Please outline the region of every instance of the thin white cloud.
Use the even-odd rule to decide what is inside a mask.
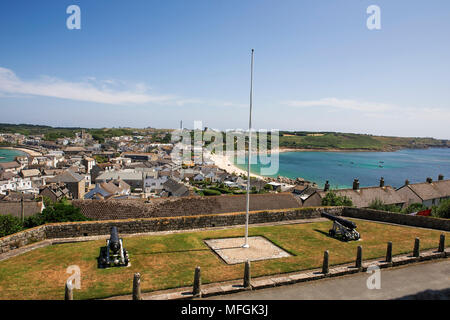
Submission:
[[[378,112],[385,112],[391,110],[395,110],[396,106],[389,104],[374,102],[370,102],[353,100],[349,99],[329,98],[325,98],[317,100],[309,100],[303,101],[293,100],[284,102],[283,104],[294,107],[300,107],[304,108],[313,107],[329,107],[343,109],[375,113]]]
[[[0,67],[0,92],[7,94],[17,94],[50,97],[73,100],[110,104],[140,104],[152,102],[166,102],[174,99],[174,97],[169,95],[154,95],[144,92],[142,85],[138,85],[137,87],[132,89],[118,90],[112,86],[112,81],[98,81],[94,78],[89,78],[89,81],[79,82],[70,82],[55,78],[49,77],[42,77],[38,80],[26,81],[20,79],[12,70]]]
[[[164,95],[149,93],[150,87],[143,83],[137,83],[132,86],[122,81],[114,79],[99,80],[95,77],[87,77],[80,81],[76,82],[71,82],[48,76],[43,76],[36,80],[22,80],[10,69],[0,67],[0,96],[12,96],[16,97],[22,95],[39,96],[81,101],[118,105],[125,105],[134,104],[139,105],[151,103],[169,106],[201,105],[213,107],[239,107],[242,105],[233,103],[213,101],[194,98],[186,98],[173,95]]]

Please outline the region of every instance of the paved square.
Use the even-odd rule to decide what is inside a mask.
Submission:
[[[289,257],[291,255],[263,237],[257,236],[248,238],[249,248],[243,248],[242,246],[245,242],[245,238],[241,237],[237,238],[229,238],[205,240],[205,243],[228,264],[235,264],[242,263],[248,260],[251,261],[255,261],[280,258]]]

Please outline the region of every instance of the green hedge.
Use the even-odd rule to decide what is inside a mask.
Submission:
[[[20,231],[24,229],[23,228],[22,223],[20,219],[11,215],[0,215],[0,237],[3,237]]]

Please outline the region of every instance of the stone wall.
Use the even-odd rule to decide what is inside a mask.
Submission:
[[[0,215],[12,215],[19,218],[21,217],[22,206],[20,201],[0,201]],[[24,201],[24,216],[25,218],[36,214],[42,212],[43,208],[43,202],[31,201]]]
[[[17,233],[4,237],[0,238],[0,254],[32,243],[42,241],[46,239],[46,230],[47,226],[43,225]]]
[[[128,234],[161,231],[199,229],[203,228],[228,226],[245,224],[245,212],[205,215],[173,217],[150,218],[142,219],[116,220],[88,222],[52,224],[47,225],[46,232],[47,238],[64,238],[88,236],[102,235],[109,234],[111,227],[116,226],[120,233]],[[333,208],[304,208],[284,210],[262,211],[249,212],[249,223],[253,224],[292,220],[316,218],[320,217],[320,212],[323,210],[336,215],[341,215],[342,211],[341,207]]]
[[[111,227],[116,226],[121,234],[129,234],[162,231],[198,229],[212,227],[219,227],[245,224],[245,212],[230,213],[150,218],[97,221],[75,222],[48,224],[14,234],[0,239],[0,253],[5,252],[35,242],[47,239],[105,235],[109,234]],[[414,216],[367,209],[335,207],[313,207],[311,208],[302,208],[278,210],[264,210],[250,212],[249,217],[250,224],[317,218],[320,217],[321,211],[341,216],[393,223],[404,225],[450,231],[450,219],[441,219],[430,217]]]
[[[444,219],[432,217],[418,216],[413,216],[405,214],[388,212],[370,209],[366,209],[345,207],[343,210],[342,215],[346,217],[357,218],[378,221],[398,224],[419,227],[441,230],[446,231],[450,231],[450,219]]]
[[[14,234],[6,237],[0,238],[0,253],[26,245],[30,243],[47,239],[81,237],[86,236],[105,235],[109,234],[112,226],[116,226],[121,234],[130,234],[160,231],[181,230],[198,229],[202,228],[241,225],[245,224],[245,212],[234,213],[173,217],[150,218],[140,219],[130,219],[99,221],[73,222],[48,224]],[[320,217],[320,212],[324,210],[332,214],[341,215],[342,207],[336,207],[334,208],[304,208],[281,210],[258,211],[250,212],[249,219],[250,224],[292,220],[316,218]]]

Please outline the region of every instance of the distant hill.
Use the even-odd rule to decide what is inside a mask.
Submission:
[[[122,128],[98,128],[94,129],[90,128],[72,127],[54,127],[41,125],[21,124],[10,124],[0,123],[0,133],[17,133],[25,135],[44,135],[45,140],[53,141],[59,138],[71,138],[75,137],[75,133],[84,130],[92,135],[94,139],[102,142],[106,138],[114,136],[141,134],[154,134],[163,131],[169,131],[165,129],[156,129],[150,128],[144,129]]]
[[[409,137],[396,137],[378,136],[363,134],[342,133],[330,132],[292,132],[284,131],[280,133],[280,148],[291,149],[302,149],[325,150],[356,150],[379,151],[392,151],[405,148],[412,148],[423,149],[433,147],[450,147],[450,141],[431,138]]]
[[[388,151],[392,151],[404,148],[414,148],[421,149],[433,147],[450,147],[450,141],[431,138],[411,137],[397,137],[379,136],[364,134],[329,132],[284,131],[280,131],[280,136],[279,147],[285,149],[333,150],[347,150]],[[46,140],[54,140],[65,137],[74,137],[76,132],[80,132],[83,128],[88,133],[92,134],[93,138],[102,142],[105,138],[115,136],[140,134],[145,135],[154,135],[160,132],[169,132],[173,129],[159,129],[149,128],[145,129],[127,128],[104,128],[98,129],[74,127],[55,127],[39,125],[23,124],[6,124],[0,123],[0,133],[18,133],[26,135],[44,135]]]

